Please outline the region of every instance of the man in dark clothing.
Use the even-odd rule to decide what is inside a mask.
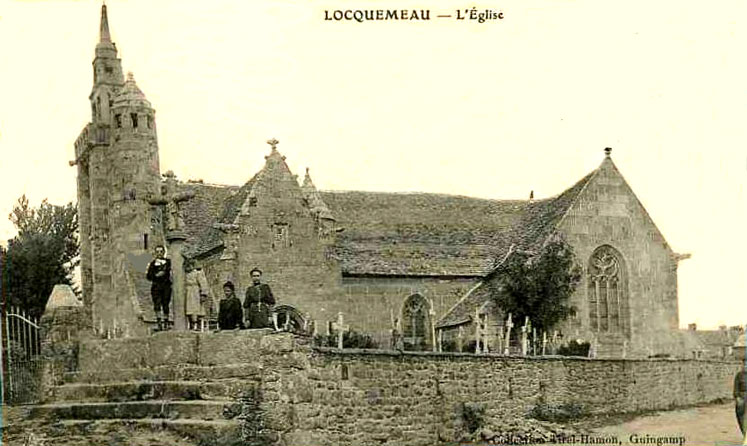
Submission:
[[[165,258],[165,248],[161,245],[155,247],[155,258],[148,266],[146,276],[147,280],[152,281],[151,290],[151,295],[154,307],[158,331],[168,327],[169,323],[169,306],[171,298],[171,264],[170,259]],[[161,321],[165,321],[165,325]]]
[[[220,330],[231,330],[239,328],[243,328],[243,313],[241,303],[235,294],[235,288],[232,282],[228,281],[223,286],[224,296],[219,303],[218,326]]]
[[[270,322],[273,315],[272,311],[275,304],[275,299],[269,285],[261,283],[262,272],[257,267],[250,272],[252,279],[253,285],[247,288],[244,303],[246,324],[248,328],[265,328],[275,326],[274,319]]]
[[[745,435],[745,399],[747,399],[747,377],[745,373],[745,359],[743,359],[742,369],[736,375],[734,381],[734,386],[733,395],[735,399],[735,410],[738,423],[743,436]]]

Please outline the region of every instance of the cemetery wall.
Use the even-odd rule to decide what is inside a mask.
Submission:
[[[730,398],[733,377],[741,365],[736,362],[658,359],[644,360],[609,360],[551,357],[533,358],[451,353],[431,353],[376,350],[344,350],[311,348],[307,340],[286,333],[270,334],[270,330],[247,330],[216,333],[163,333],[146,338],[82,341],[78,361],[81,379],[88,381],[121,381],[127,370],[148,371],[155,377],[196,374],[209,381],[257,379],[259,384],[251,397],[235,396],[244,407],[245,432],[259,433],[270,443],[280,441],[298,446],[381,444],[390,445],[429,445],[458,440],[468,433],[468,412],[479,415],[481,428],[496,433],[506,432],[524,424],[532,413],[558,413],[576,416],[661,410]],[[226,365],[241,365],[230,374],[226,376]]]
[[[737,363],[678,360],[599,360],[556,358],[527,358],[449,354],[352,351],[348,352],[316,351],[311,356],[308,372],[297,374],[297,386],[285,387],[288,400],[293,401],[294,429],[286,433],[290,444],[434,444],[440,441],[457,441],[467,432],[465,406],[483,414],[483,428],[497,433],[507,432],[509,425],[520,425],[532,411],[561,412],[573,415],[621,413],[671,409],[730,397],[733,377],[739,367]]]

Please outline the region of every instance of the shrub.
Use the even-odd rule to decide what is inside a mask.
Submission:
[[[462,422],[468,433],[473,433],[484,426],[485,420],[485,408],[483,405],[475,403],[462,403]]]
[[[577,403],[566,403],[561,405],[557,405],[539,404],[532,409],[527,415],[532,418],[542,421],[557,422],[563,422],[571,420],[576,420],[587,415],[587,413],[583,406]]]
[[[378,345],[370,335],[351,330],[343,333],[343,348],[378,349]],[[319,334],[314,337],[314,345],[325,347],[338,347],[338,338],[336,333],[332,333],[328,335]]]
[[[571,340],[568,344],[560,346],[557,351],[557,354],[563,356],[576,356],[587,357],[592,344],[584,341],[580,342],[576,340]]]

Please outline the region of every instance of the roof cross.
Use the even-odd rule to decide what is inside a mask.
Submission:
[[[277,139],[273,138],[273,139],[267,141],[268,144],[272,146],[271,147],[273,151],[276,150],[276,147],[279,142]]]

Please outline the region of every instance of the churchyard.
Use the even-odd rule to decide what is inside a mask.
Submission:
[[[94,332],[82,306],[76,302],[52,300],[41,322],[43,368],[36,376],[39,386],[24,405],[15,406],[2,434],[10,444],[94,444],[96,438],[135,438],[145,444],[244,445],[432,445],[533,436],[543,441],[593,433],[583,421],[687,407],[730,399],[732,379],[740,364],[734,361],[667,359],[608,359],[496,353],[422,352],[389,349],[357,349],[314,346],[310,336],[269,329],[205,332],[171,330],[140,337],[115,337]]]

